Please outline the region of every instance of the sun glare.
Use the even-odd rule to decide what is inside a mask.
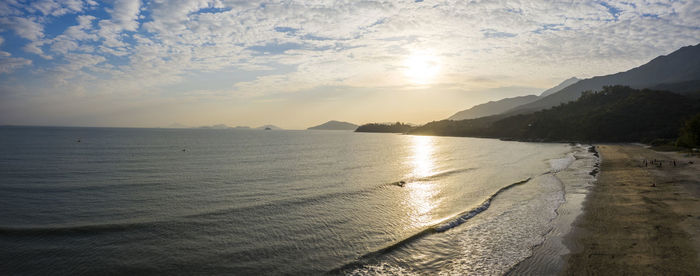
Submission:
[[[439,204],[435,201],[434,197],[438,192],[435,188],[435,184],[430,181],[416,181],[410,183],[407,203],[411,208],[412,212],[410,215],[416,225],[420,226],[424,226],[434,222],[430,212]],[[435,164],[434,155],[435,147],[433,137],[427,136],[414,136],[411,138],[413,155],[410,158],[410,163],[413,167],[412,176],[415,180],[428,177],[435,173]]]
[[[433,82],[440,71],[441,67],[440,60],[433,54],[426,52],[418,52],[412,54],[405,59],[403,63],[403,68],[404,74],[408,80],[416,84],[425,85]]]

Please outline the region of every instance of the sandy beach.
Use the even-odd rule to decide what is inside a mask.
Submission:
[[[696,157],[687,157],[678,153],[665,153],[653,151],[639,145],[597,145],[601,158],[601,172],[595,185],[584,204],[584,212],[574,223],[573,230],[567,237],[567,246],[572,250],[564,275],[700,275],[700,183],[700,159]],[[653,163],[654,159],[661,162]]]

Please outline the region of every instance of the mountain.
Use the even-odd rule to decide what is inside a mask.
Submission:
[[[650,89],[668,91],[670,91],[686,95],[693,97],[700,97],[700,79],[694,80],[681,82],[671,83],[665,83],[657,85],[650,87]]]
[[[469,120],[455,121],[446,120],[429,123],[411,130],[408,134],[483,137],[527,141],[575,141],[598,142],[648,142],[654,139],[669,139],[678,137],[678,132],[684,120],[700,112],[700,100],[676,93],[646,89],[640,90],[624,86],[606,86],[599,92],[585,92],[578,100],[537,112],[506,117],[501,116],[492,116]]]
[[[502,99],[497,101],[490,101],[486,103],[477,105],[465,110],[460,111],[448,118],[448,120],[461,120],[470,119],[488,116],[498,114],[507,111],[511,109],[534,101],[540,98],[534,95],[528,95],[526,96],[522,96]]]
[[[558,85],[542,92],[540,96],[531,95],[507,98],[496,101],[491,101],[483,104],[477,105],[469,109],[458,112],[455,114],[448,118],[448,120],[461,120],[470,119],[494,115],[502,113],[522,105],[530,103],[554,93],[580,80],[577,78],[573,77],[564,81]]]
[[[505,113],[507,115],[524,114],[548,108],[576,100],[585,91],[600,91],[603,86],[620,85],[629,86],[633,88],[651,88],[661,86],[683,88],[679,91],[672,91],[679,93],[696,92],[698,89],[693,89],[692,84],[700,79],[700,44],[693,46],[683,47],[668,55],[658,57],[643,65],[624,72],[581,80],[557,92],[530,103],[525,104],[510,110]]]
[[[581,80],[575,77],[573,77],[564,81],[558,85],[542,92],[539,97],[542,98],[548,96],[557,92]]]
[[[269,125],[265,125],[255,128],[257,129],[266,130],[270,129],[268,130],[283,130],[282,128],[272,125],[267,124]]]
[[[332,120],[317,126],[307,128],[309,129],[307,130],[354,130],[358,128],[358,125],[353,124],[351,123]]]

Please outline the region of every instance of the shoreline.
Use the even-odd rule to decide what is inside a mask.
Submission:
[[[567,275],[591,274],[674,275],[700,275],[700,236],[700,160],[696,157],[686,157],[681,154],[656,152],[639,145],[627,144],[605,144],[595,146],[601,156],[600,175],[583,204],[583,213],[572,223],[572,230],[563,239],[571,252],[566,258],[566,265],[561,273]],[[660,166],[650,164],[650,160],[665,160]]]
[[[565,243],[564,237],[571,231],[574,220],[583,213],[583,202],[594,184],[600,163],[600,157],[592,145],[579,145],[570,154],[574,157],[573,161],[566,169],[551,173],[561,186],[563,194],[563,201],[555,210],[557,216],[550,221],[552,227],[543,237],[543,241],[532,248],[531,255],[513,266],[505,275],[554,275],[561,272],[566,264],[566,257],[570,252]]]

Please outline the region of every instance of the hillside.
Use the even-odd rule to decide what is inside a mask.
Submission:
[[[413,129],[414,127],[408,124],[398,122],[393,124],[385,124],[375,123],[365,124],[358,127],[354,132],[365,132],[388,133],[406,133]]]
[[[534,113],[518,115],[497,119],[491,124],[478,123],[485,118],[475,120],[453,121],[444,120],[430,123],[412,130],[409,134],[452,136],[470,136],[532,141],[578,141],[601,142],[631,142],[648,141],[658,138],[675,138],[684,120],[700,111],[700,101],[680,94],[645,89],[639,90],[623,86],[606,87],[600,92],[586,92],[579,100]]]
[[[337,121],[332,120],[317,126],[307,128],[309,129],[307,130],[353,130],[357,129],[358,125],[352,124],[352,123]]]
[[[678,93],[696,92],[689,84],[700,79],[700,44],[684,47],[666,56],[660,56],[641,66],[627,71],[609,75],[595,77],[579,81],[557,92],[536,101],[522,105],[506,112],[507,115],[523,114],[548,108],[578,99],[583,91],[599,91],[603,86],[618,85],[623,85],[635,88],[667,88],[679,88]]]
[[[534,95],[529,95],[525,96],[522,96],[502,99],[497,101],[490,101],[486,103],[477,105],[469,109],[460,111],[448,118],[448,120],[461,120],[470,119],[493,115],[501,113],[511,109],[515,107],[523,105],[534,101],[538,99],[538,97]]]
[[[499,114],[528,103],[533,102],[541,98],[556,92],[578,81],[578,78],[573,77],[564,81],[558,85],[542,92],[540,96],[531,95],[507,98],[496,101],[492,101],[482,104],[477,105],[469,109],[458,112],[447,119],[450,120],[461,120],[477,118]]]
[[[543,98],[550,95],[560,91],[565,88],[578,82],[581,80],[575,77],[573,77],[564,81],[556,86],[542,92],[538,97]]]

